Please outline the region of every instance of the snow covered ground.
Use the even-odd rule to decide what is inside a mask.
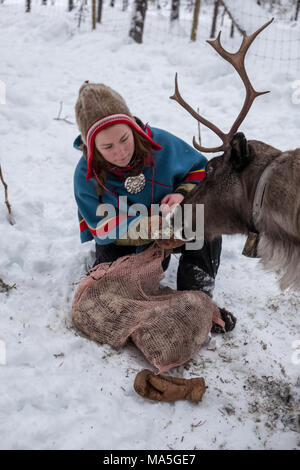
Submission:
[[[93,244],[80,244],[72,181],[74,169],[80,154],[72,148],[73,139],[78,135],[77,127],[55,118],[63,101],[62,116],[75,123],[74,108],[78,90],[84,80],[107,83],[123,95],[133,113],[154,126],[164,128],[190,142],[197,130],[192,118],[168,97],[173,93],[174,74],[178,71],[181,91],[185,98],[222,129],[227,130],[239,112],[244,94],[243,87],[233,70],[218,57],[208,45],[191,44],[186,40],[158,41],[141,45],[134,44],[124,35],[112,35],[101,31],[72,34],[72,23],[63,16],[46,18],[38,13],[27,15],[5,3],[0,8],[0,79],[6,85],[6,104],[0,104],[1,164],[16,222],[12,227],[8,222],[6,205],[0,204],[0,278],[8,284],[17,286],[7,294],[0,292],[0,346],[6,345],[6,364],[0,365],[0,449],[300,449],[300,437],[293,419],[299,406],[300,388],[300,366],[294,342],[300,339],[299,316],[300,294],[279,291],[275,275],[263,272],[256,261],[241,256],[244,237],[224,237],[222,258],[214,296],[217,303],[236,314],[238,322],[234,332],[213,338],[209,348],[204,347],[185,365],[168,373],[185,378],[204,376],[208,386],[203,402],[197,405],[184,401],[169,404],[145,401],[134,392],[133,383],[136,373],[149,365],[138,350],[131,344],[119,352],[83,337],[72,325],[70,311],[73,294],[87,266],[92,263]],[[297,75],[287,75],[285,70],[268,71],[249,65],[249,74],[257,90],[270,89],[271,93],[257,99],[241,128],[249,138],[262,140],[282,150],[299,146],[300,104],[292,99],[294,81],[300,79]],[[174,257],[164,282],[175,288],[177,261]],[[202,142],[213,146],[216,139],[203,129]]]

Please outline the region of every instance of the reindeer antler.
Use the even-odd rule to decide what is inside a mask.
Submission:
[[[273,22],[274,18],[273,18],[261,27],[255,32],[252,35],[248,36],[244,33],[242,43],[239,50],[235,53],[230,53],[224,49],[220,42],[221,32],[220,32],[215,40],[206,40],[224,59],[233,65],[244,83],[246,90],[246,97],[242,108],[230,130],[227,134],[223,133],[219,128],[196,112],[189,104],[184,101],[179,92],[177,78],[177,72],[175,78],[175,93],[170,98],[175,100],[183,107],[197,120],[213,131],[213,132],[219,136],[223,143],[220,147],[208,148],[198,145],[194,136],[193,139],[193,146],[200,151],[207,152],[217,152],[227,149],[232,138],[245,118],[255,98],[260,95],[268,93],[270,91],[259,92],[255,91],[251,84],[245,68],[244,60],[247,51],[257,35],[271,23]]]

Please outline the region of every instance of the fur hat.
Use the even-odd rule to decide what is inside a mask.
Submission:
[[[111,88],[103,84],[91,83],[85,82],[80,88],[78,98],[75,107],[76,119],[84,144],[87,145],[86,137],[88,129],[90,128],[93,123],[106,116],[116,114],[124,114],[134,119],[125,101],[122,96]]]
[[[150,136],[139,126],[130,112],[126,103],[122,97],[115,91],[109,87],[103,84],[92,84],[87,81],[80,87],[79,94],[75,107],[76,119],[81,134],[82,142],[87,146],[88,167],[86,179],[93,177],[93,172],[92,163],[94,151],[94,141],[97,134],[102,130],[113,125],[122,123],[128,125],[151,142],[154,150],[161,150],[162,147],[154,142]]]

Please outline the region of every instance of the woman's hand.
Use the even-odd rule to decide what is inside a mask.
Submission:
[[[176,193],[172,193],[165,196],[161,201],[161,212],[166,214],[174,210],[176,206],[180,204],[184,198],[183,194]],[[184,245],[185,242],[181,240],[175,239],[173,234],[170,239],[160,239],[154,240],[160,248],[167,249],[173,249],[180,246]]]
[[[166,213],[170,211],[172,208],[172,206],[180,204],[184,198],[185,197],[181,194],[177,193],[173,193],[166,195],[161,201],[161,209],[162,213]]]
[[[170,239],[159,239],[155,240],[155,242],[159,247],[160,248],[168,250],[172,250],[183,245],[184,245],[185,242],[181,240],[177,240],[177,239],[172,238]]]

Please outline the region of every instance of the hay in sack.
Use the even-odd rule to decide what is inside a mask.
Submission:
[[[164,251],[154,244],[140,254],[133,254],[122,257],[111,263],[102,263],[88,271],[75,292],[72,308],[72,317],[74,324],[90,338],[118,349],[125,345],[129,336],[148,361],[156,367],[160,373],[172,367],[180,365],[190,359],[201,346],[206,339],[211,329],[213,320],[224,326],[221,319],[220,310],[214,301],[208,296],[200,291],[175,291],[168,287],[161,286],[160,281],[164,276],[162,266]]]

